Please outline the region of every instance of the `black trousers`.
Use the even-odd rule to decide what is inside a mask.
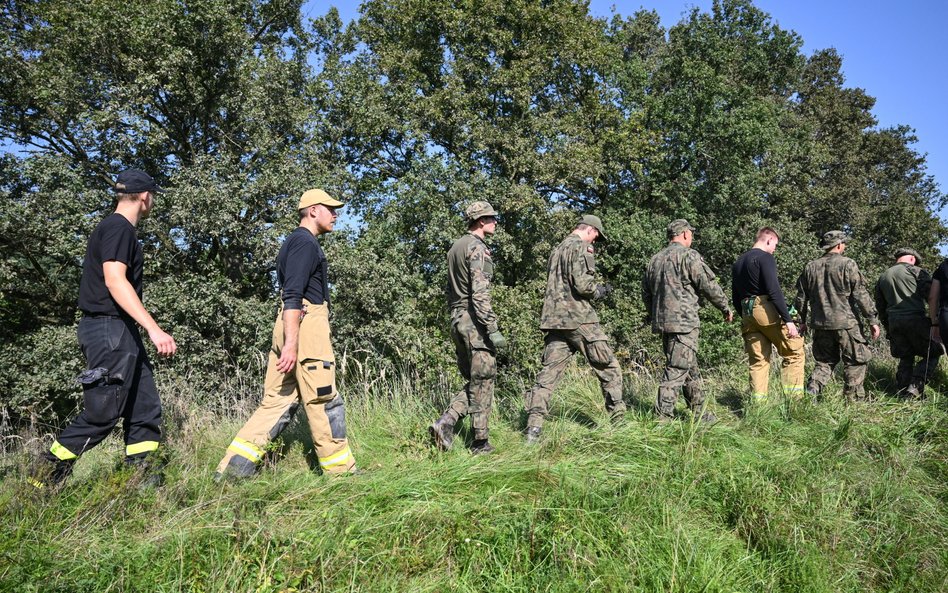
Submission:
[[[45,456],[52,461],[67,461],[74,459],[104,440],[121,418],[128,460],[142,457],[155,450],[160,442],[161,404],[154,380],[152,368],[135,322],[129,319],[85,316],[79,322],[78,339],[89,370],[104,369],[103,372],[87,373],[83,387],[83,410],[63,431]]]

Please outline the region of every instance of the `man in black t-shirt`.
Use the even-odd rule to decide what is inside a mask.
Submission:
[[[264,395],[261,404],[233,439],[218,467],[215,479],[249,477],[255,474],[266,453],[268,444],[286,428],[301,403],[306,414],[320,468],[327,474],[355,472],[355,460],[347,441],[344,402],[336,387],[335,376],[336,363],[330,340],[328,262],[316,236],[332,231],[337,217],[336,210],[344,205],[320,189],[310,189],[302,195],[298,205],[299,225],[284,241],[277,258],[277,275],[281,289],[282,307],[275,321],[264,385]]]
[[[68,477],[77,458],[107,437],[118,421],[122,418],[127,463],[144,466],[147,456],[158,448],[160,436],[161,407],[150,364],[136,323],[145,329],[161,356],[171,356],[177,351],[174,339],[162,330],[142,304],[143,256],[136,232],[137,223],[151,212],[155,193],[162,191],[152,178],[140,170],[130,169],[121,173],[113,187],[118,197],[115,212],[99,223],[89,238],[80,284],[78,305],[82,315],[78,328],[78,339],[88,365],[77,380],[83,387],[83,410],[60,434],[35,468],[30,483],[39,488],[60,483]],[[146,478],[151,483],[161,482],[157,469]]]
[[[932,276],[932,284],[928,296],[929,312],[932,330],[932,340],[942,345],[942,349],[944,353],[943,339],[948,335],[948,257],[939,266]]]
[[[751,394],[754,401],[764,401],[768,396],[771,353],[774,347],[783,359],[782,364],[783,391],[786,396],[797,397],[803,394],[804,370],[804,342],[795,325],[778,282],[775,259],[773,255],[780,238],[772,227],[763,227],[758,231],[755,244],[736,261],[732,269],[732,305],[742,314],[742,334],[749,361]]]

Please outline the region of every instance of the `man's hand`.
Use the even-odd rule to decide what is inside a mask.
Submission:
[[[160,356],[172,356],[176,351],[176,344],[172,336],[168,334],[156,326],[152,330],[148,331],[149,338],[155,346]]]
[[[930,339],[936,343],[943,344],[942,339],[940,335],[940,325],[933,325],[931,328]]]
[[[293,345],[284,344],[279,358],[276,367],[279,372],[286,374],[292,372],[295,368],[297,361],[297,347],[294,343]]]
[[[498,330],[489,334],[489,338],[491,342],[497,350],[501,350],[507,347],[507,342],[505,338]]]
[[[879,325],[875,324],[870,326],[871,340],[875,340],[879,338],[881,334],[881,330]]]
[[[787,333],[790,338],[797,338],[801,335],[797,328],[795,324],[791,321],[786,323]]]
[[[734,317],[734,316],[733,312],[729,309],[728,309],[723,312],[724,319],[729,323],[733,321]]]

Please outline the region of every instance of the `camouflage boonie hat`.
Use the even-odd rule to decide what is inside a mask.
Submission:
[[[921,261],[921,258],[918,252],[910,248],[903,247],[897,250],[894,254],[894,258],[898,259],[909,254],[915,258],[915,264],[919,265]]]
[[[847,243],[851,241],[851,238],[842,231],[834,230],[835,231],[830,231],[824,234],[821,239],[820,248],[824,250],[828,250],[841,243]]]
[[[605,241],[609,241],[605,233],[603,223],[599,217],[594,215],[583,215],[577,224],[584,224],[594,228],[599,232],[599,238]]]
[[[488,202],[484,201],[475,201],[469,205],[465,211],[466,219],[468,223],[474,222],[480,218],[490,216],[498,216],[498,214]]]
[[[677,236],[686,230],[694,231],[696,229],[685,219],[676,219],[667,225],[666,230],[667,239],[671,239]]]

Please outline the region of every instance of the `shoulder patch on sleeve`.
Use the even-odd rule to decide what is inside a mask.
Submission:
[[[594,254],[595,252],[594,248],[592,244],[589,244],[586,249],[587,252],[591,254]]]

